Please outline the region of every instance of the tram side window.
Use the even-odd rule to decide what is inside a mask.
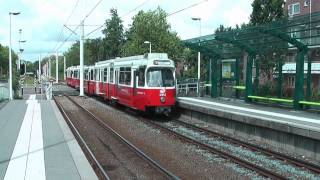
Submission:
[[[95,72],[95,81],[100,81],[100,77],[99,76],[100,74],[98,69],[96,69]]]
[[[78,74],[77,76],[78,73],[76,69],[74,72],[74,78],[78,79],[76,78],[78,78]]]
[[[114,83],[113,79],[115,79],[113,77],[114,73],[114,69],[112,68],[110,68],[110,83]]]
[[[145,69],[144,68],[140,68],[138,74],[138,86],[143,87],[145,86]]]
[[[92,69],[90,72],[90,80],[94,80],[94,71]]]
[[[119,84],[130,85],[131,85],[131,67],[121,67],[120,69],[119,80]]]
[[[103,82],[107,82],[107,77],[108,73],[107,68],[104,68],[103,75]]]
[[[88,70],[85,70],[85,72],[84,70],[85,80],[88,80]]]

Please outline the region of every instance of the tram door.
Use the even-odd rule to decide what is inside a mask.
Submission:
[[[96,75],[95,80],[96,80],[95,85],[96,86],[95,89],[96,90],[95,93],[97,95],[101,94],[100,93],[100,86],[99,88],[100,84],[100,71],[101,70],[97,69],[95,71],[95,77]]]
[[[115,69],[115,81],[114,92],[114,96],[118,98],[118,89],[119,77],[118,79],[119,75],[119,69]]]

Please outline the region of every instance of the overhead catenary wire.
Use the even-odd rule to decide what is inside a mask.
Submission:
[[[83,19],[82,21],[83,21],[91,15],[91,14],[98,6],[103,0],[99,0],[96,4],[89,12]]]
[[[146,4],[146,3],[150,1],[151,0],[146,0],[140,4],[131,10],[130,10],[126,13],[119,17],[122,18],[126,16],[135,11]],[[93,33],[99,30],[105,26],[105,24],[100,25],[98,28],[97,28],[93,30],[87,34],[85,35],[88,36]]]
[[[64,24],[67,24],[74,13],[76,8],[78,7],[79,1],[80,0],[77,0],[71,12],[66,20]],[[62,38],[63,34],[64,25],[63,25],[59,34],[57,43],[53,49],[54,52],[58,46],[58,45]]]
[[[173,15],[181,12],[194,7],[199,5],[203,3],[208,1],[209,0],[205,0],[201,1],[191,5],[184,8],[168,14],[166,17],[166,18]],[[121,18],[122,18],[136,10],[140,7],[146,3],[146,1],[149,1],[147,0],[145,1],[132,10],[120,17]],[[102,25],[88,33],[86,36],[88,36],[93,33],[99,30],[105,26],[105,24],[102,24]]]
[[[73,34],[77,34],[75,32],[77,31],[81,24],[79,24],[73,29],[75,30],[72,30],[68,28],[71,32],[69,35],[56,50],[59,50],[70,38]],[[82,20],[83,21],[91,15],[92,13],[98,6],[103,0],[99,0],[95,5],[89,12]]]
[[[191,5],[179,10],[168,14],[166,17],[168,17],[175,14],[179,13],[186,10],[199,5],[203,3],[208,1],[209,0],[204,0],[202,1],[201,1],[197,3]]]
[[[151,0],[146,0],[133,9],[129,11],[120,17],[122,18],[137,10],[139,8],[143,6],[148,2]]]

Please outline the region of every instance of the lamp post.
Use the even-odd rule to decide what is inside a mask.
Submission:
[[[19,72],[20,68],[20,63],[21,65],[20,60],[21,62],[20,56],[22,55],[23,49],[21,47],[21,43],[25,43],[27,41],[25,40],[21,40],[21,37],[22,29],[19,29],[19,42],[18,40],[19,44],[19,52],[18,56],[17,69]]]
[[[59,79],[58,74],[58,52],[56,52],[56,82],[57,84]]]
[[[304,6],[309,6],[309,36],[310,36],[309,40],[309,44],[307,45],[311,46],[312,41],[311,40],[312,30],[311,26],[312,14],[311,16],[312,12],[312,0],[307,0],[309,1],[306,1]]]
[[[11,45],[11,15],[18,15],[21,13],[19,12],[9,12],[9,100],[12,100],[13,99],[12,84],[12,60]]]
[[[149,41],[145,41],[144,44],[149,44],[149,53],[153,52],[151,50],[151,42]]]
[[[200,69],[201,71],[200,66],[201,58],[200,60],[201,56],[200,51],[198,51],[198,84],[197,93],[199,97],[200,92],[199,94],[200,90],[199,92],[200,84]],[[199,37],[201,37],[201,18],[199,17],[195,18],[197,17],[192,17],[191,19],[195,21],[199,21]],[[199,47],[200,45],[200,39],[199,41]]]

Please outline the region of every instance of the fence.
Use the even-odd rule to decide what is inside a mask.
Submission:
[[[176,92],[177,96],[187,96],[194,97],[198,96],[198,91],[199,89],[199,95],[202,96],[206,95],[206,87],[209,86],[204,83],[205,82],[196,83],[198,82],[193,82],[191,83],[181,83],[176,85]],[[198,89],[198,85],[200,85],[200,88]]]

